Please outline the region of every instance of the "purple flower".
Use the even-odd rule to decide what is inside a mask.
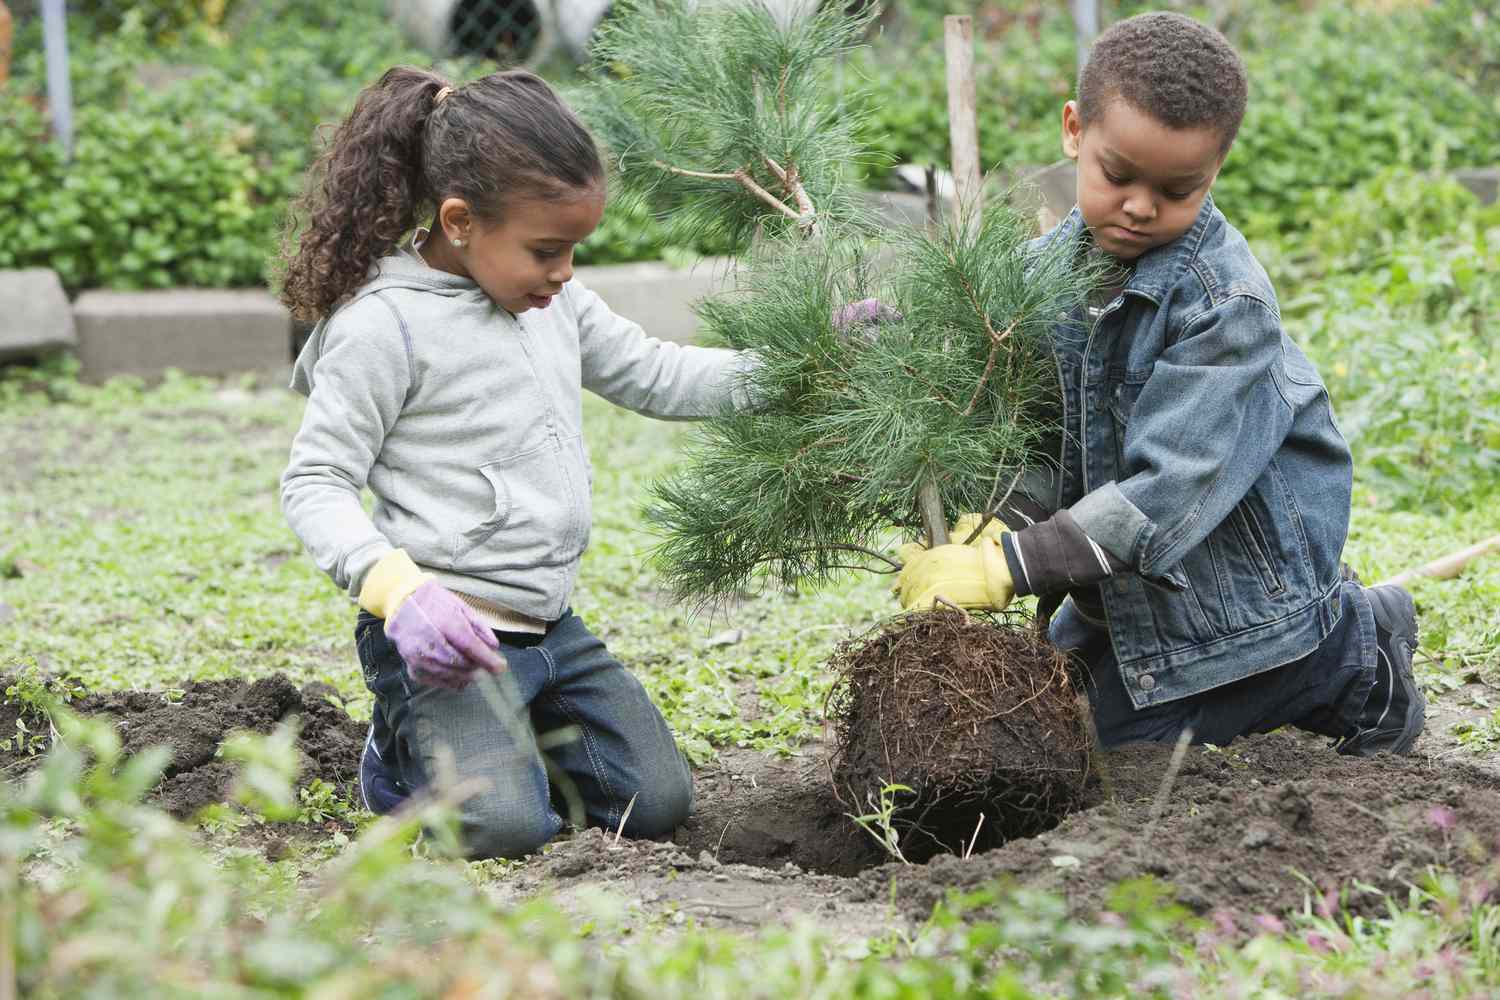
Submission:
[[[1455,812],[1448,807],[1440,804],[1431,807],[1426,814],[1426,819],[1434,826],[1445,833],[1452,830],[1456,825],[1457,818]]]
[[[1267,913],[1261,913],[1254,916],[1254,922],[1259,929],[1266,933],[1281,934],[1285,932],[1285,925],[1279,918]]]

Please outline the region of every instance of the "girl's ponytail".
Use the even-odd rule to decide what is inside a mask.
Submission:
[[[426,188],[423,156],[425,127],[440,94],[450,85],[438,75],[418,68],[401,66],[388,70],[377,83],[361,92],[352,110],[310,172],[304,193],[293,206],[283,244],[284,278],[280,296],[296,318],[311,322],[326,316],[365,280],[371,263],[393,250],[401,237],[415,227],[419,210],[434,197]]]

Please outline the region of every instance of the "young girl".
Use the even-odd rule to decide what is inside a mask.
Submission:
[[[588,822],[642,837],[668,832],[688,815],[692,798],[690,772],[660,714],[639,684],[570,610],[569,601],[590,526],[590,466],[581,430],[581,388],[655,418],[706,417],[744,406],[752,356],[651,340],[573,278],[572,251],[598,225],[605,205],[605,170],[591,137],[544,81],[524,71],[506,71],[455,87],[430,72],[398,66],[362,93],[328,149],[301,205],[308,219],[288,263],[282,297],[296,317],[319,321],[295,366],[292,386],[309,399],[281,485],[287,521],[317,562],[362,607],[354,633],[365,681],[377,698],[360,774],[368,808],[384,813],[434,779],[478,789],[460,807],[467,849],[476,857],[515,857],[537,850],[563,826],[549,787],[549,768],[578,790]],[[542,756],[536,736],[565,726],[577,735]],[[375,496],[373,516],[365,514],[359,497],[366,486]],[[402,243],[422,214],[431,221]]]

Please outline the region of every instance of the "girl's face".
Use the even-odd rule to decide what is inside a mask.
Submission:
[[[602,186],[589,188],[565,199],[528,199],[507,204],[501,222],[490,227],[471,214],[462,199],[447,199],[439,209],[440,225],[448,243],[438,255],[425,254],[433,266],[461,273],[475,281],[494,303],[515,315],[530,309],[545,309],[573,275],[573,249],[599,226],[605,206],[605,193]],[[452,246],[454,239],[466,241],[463,247]]]
[[[1123,261],[1133,261],[1148,251],[1176,239],[1191,228],[1224,159],[1221,134],[1209,127],[1174,129],[1118,98],[1109,102],[1102,116],[1085,130],[1074,101],[1067,102],[1062,113],[1062,138],[1065,155],[1077,161],[1077,203],[1098,247]]]

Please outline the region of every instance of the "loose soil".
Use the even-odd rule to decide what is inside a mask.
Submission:
[[[790,760],[732,748],[696,776],[696,813],[666,842],[618,840],[608,831],[588,830],[557,840],[539,857],[508,871],[490,885],[497,897],[518,900],[545,890],[565,906],[584,907],[600,888],[626,900],[632,920],[752,928],[809,915],[840,938],[872,935],[920,922],[946,893],[1001,881],[1057,892],[1080,914],[1096,912],[1119,880],[1148,874],[1170,885],[1177,899],[1195,911],[1251,915],[1298,907],[1305,894],[1359,883],[1398,894],[1436,864],[1477,880],[1492,876],[1500,814],[1500,778],[1470,763],[1427,757],[1353,759],[1337,756],[1316,740],[1284,731],[1237,742],[1225,749],[1188,748],[1174,770],[1172,747],[1139,747],[1093,756],[1083,801],[1053,828],[965,858],[945,853],[920,866],[890,863],[873,837],[852,823],[833,794],[826,749],[815,744]],[[179,700],[137,691],[90,695],[74,703],[78,711],[114,717],[130,750],[165,741],[175,752],[154,800],[181,817],[228,794],[229,769],[213,753],[233,728],[265,732],[293,714],[301,717],[302,782],[318,776],[352,797],[363,730],[317,684],[298,689],[280,675],[257,680],[184,683]],[[14,731],[15,706],[2,706],[0,731]],[[1375,908],[1378,900],[1355,893],[1353,906]],[[0,764],[13,775],[20,760],[11,753]]]
[[[357,802],[357,769],[366,729],[330,699],[337,697],[331,685],[313,683],[299,689],[280,673],[251,682],[244,680],[188,681],[170,693],[132,690],[86,695],[69,706],[82,715],[108,717],[113,720],[128,754],[159,744],[171,746],[173,752],[160,783],[150,794],[150,801],[177,817],[185,819],[204,806],[228,800],[236,767],[216,757],[225,736],[239,729],[268,734],[281,722],[297,716],[301,726],[297,743],[302,759],[299,787],[320,779]],[[0,704],[0,733],[12,733],[21,710],[19,704]],[[0,754],[0,764],[7,773],[24,770],[31,761],[15,750]],[[9,685],[0,677],[0,690]]]

